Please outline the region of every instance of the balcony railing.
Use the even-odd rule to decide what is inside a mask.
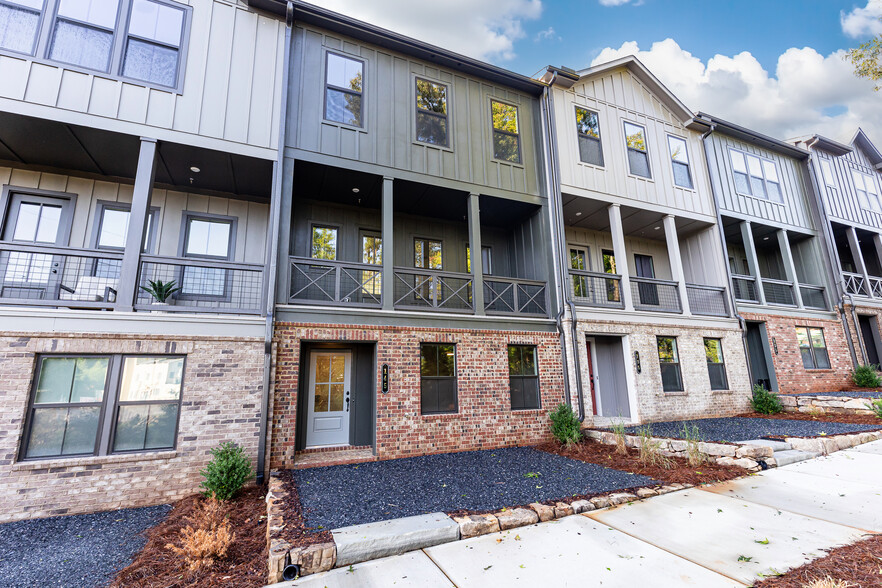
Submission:
[[[804,308],[824,310],[828,309],[828,306],[825,294],[825,290],[822,286],[800,284],[800,293]]]
[[[725,288],[707,285],[687,284],[686,287],[690,310],[693,314],[707,316],[727,317],[730,316],[729,305]]]
[[[621,275],[570,269],[570,286],[576,304],[596,307],[611,308],[624,308],[624,303],[621,291]]]
[[[752,276],[732,274],[733,292],[736,300],[740,302],[746,302],[759,303],[756,285],[756,279]]]
[[[783,306],[796,306],[792,282],[768,278],[762,278],[763,290],[767,304]]]
[[[263,301],[264,266],[260,264],[250,264],[189,258],[164,257],[141,255],[135,309],[147,311],[228,313],[239,314],[261,314]],[[145,290],[151,281],[174,282],[180,289],[163,304]]]
[[[414,309],[421,310],[430,309],[438,311],[473,313],[474,309],[471,293],[472,285],[472,275],[435,270],[395,267],[394,272],[394,309]]]
[[[869,276],[869,282],[870,292],[872,296],[878,298],[882,298],[882,278],[877,277],[873,276]]]
[[[682,309],[678,286],[678,282],[650,278],[634,277],[630,277],[633,302],[635,310],[661,312],[680,313]]]
[[[484,306],[487,314],[522,315],[540,316],[544,317],[548,316],[547,287],[547,282],[486,275],[483,277],[484,287]]]
[[[307,258],[290,257],[290,282],[288,302],[294,304],[307,304],[340,305],[378,308],[382,307],[382,266],[369,264]]]
[[[859,296],[869,296],[869,291],[864,276],[859,274],[848,272],[843,272],[843,276],[845,283],[845,289],[847,293]]]
[[[121,253],[107,251],[2,243],[0,247],[0,299],[5,304],[20,304],[92,309],[111,309],[116,301],[122,257]]]

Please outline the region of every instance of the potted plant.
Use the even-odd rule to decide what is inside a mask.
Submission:
[[[169,306],[174,304],[173,294],[181,290],[176,286],[176,282],[173,280],[167,282],[163,282],[159,280],[148,280],[148,286],[141,286],[142,289],[153,297],[154,301],[152,305],[157,306],[162,305]]]

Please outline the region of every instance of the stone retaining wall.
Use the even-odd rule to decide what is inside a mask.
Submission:
[[[861,397],[826,396],[822,395],[792,396],[782,395],[778,396],[785,412],[793,412],[810,413],[814,412],[838,414],[847,414],[870,415],[875,414],[868,406],[871,402],[872,398]],[[882,392],[878,395],[882,399]]]

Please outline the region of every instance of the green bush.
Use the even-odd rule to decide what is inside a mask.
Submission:
[[[763,414],[776,414],[782,412],[783,408],[776,394],[767,390],[762,385],[755,385],[753,388],[751,403],[752,408],[757,412]]]
[[[226,442],[211,450],[212,458],[205,469],[200,472],[206,479],[200,485],[206,490],[202,493],[207,496],[214,496],[221,500],[228,500],[233,497],[252,476],[252,469],[249,461],[242,447],[233,442]]]
[[[551,430],[553,435],[559,442],[567,444],[575,443],[581,440],[581,424],[570,406],[561,403],[554,411],[549,414],[551,421]]]
[[[867,407],[874,412],[876,417],[882,419],[882,398],[877,398],[872,400],[871,399],[871,403],[867,403]]]
[[[861,365],[852,372],[852,381],[857,387],[864,388],[876,388],[882,386],[882,380],[877,373],[877,366],[873,365]]]

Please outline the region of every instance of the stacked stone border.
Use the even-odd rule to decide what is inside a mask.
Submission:
[[[779,395],[779,399],[785,412],[790,412],[832,414],[845,414],[868,415],[875,414],[868,406],[874,398],[864,397],[829,396],[821,394],[816,395]],[[882,390],[877,397],[882,399]]]

